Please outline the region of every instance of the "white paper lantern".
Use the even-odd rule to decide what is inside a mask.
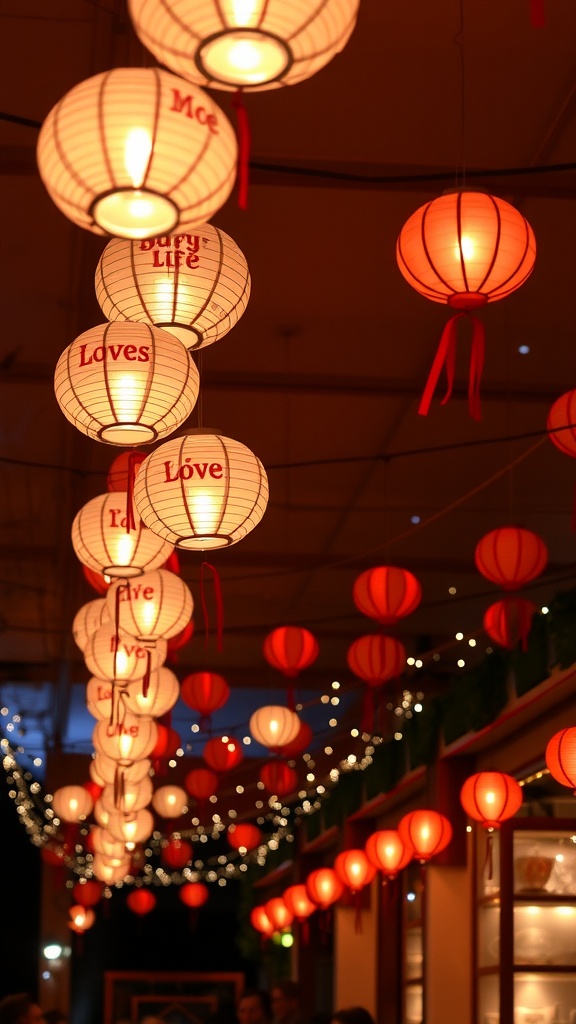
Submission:
[[[154,817],[147,809],[142,809],[130,815],[124,815],[119,812],[110,815],[107,828],[111,835],[127,843],[135,843],[144,842],[151,834],[154,828]]]
[[[308,0],[251,0],[247,3],[238,0],[176,0],[129,0],[129,10],[136,31],[142,42],[160,62],[190,81],[213,88],[265,89],[294,84],[310,77],[327,64],[345,45],[355,25],[360,0],[323,0],[313,3]]]
[[[105,857],[109,860],[121,863],[126,859],[126,851],[124,842],[115,838],[105,829],[100,826],[95,826],[90,831],[90,837],[92,846],[95,854],[99,854]]]
[[[124,582],[118,580],[109,590],[106,597],[110,617],[114,616],[117,608],[119,627],[142,640],[168,639],[180,633],[191,619],[193,608],[192,594],[187,586],[179,576],[164,569],[157,569],[142,575],[136,580]]]
[[[125,783],[117,786],[113,785],[106,785],[101,795],[102,806],[111,813],[118,811],[124,814],[131,814],[149,805],[152,799],[153,791],[152,781],[148,778],[144,778],[138,783],[133,784]]]
[[[172,671],[164,666],[162,666],[151,673],[147,692],[144,696],[142,681],[136,681],[129,683],[123,696],[123,702],[127,711],[134,715],[140,715],[160,718],[175,706],[180,694],[180,687],[178,679]]]
[[[152,800],[153,807],[157,814],[166,819],[174,819],[179,817],[186,812],[188,801],[187,793],[182,787],[175,785],[165,785],[158,788],[154,793]]]
[[[72,632],[74,640],[81,651],[84,651],[89,638],[100,626],[108,621],[109,616],[105,598],[98,598],[83,605],[76,614],[72,626]]]
[[[94,803],[92,796],[82,785],[68,785],[59,788],[54,792],[51,806],[55,815],[62,820],[70,823],[82,821],[92,812]]]
[[[174,336],[189,350],[206,347],[228,333],[245,311],[250,292],[250,278],[246,258],[233,240],[226,233],[210,224],[201,224],[191,233],[161,236],[141,241],[114,238],[106,246],[98,263],[95,277],[96,297],[106,318],[112,321],[137,321],[153,324]]]
[[[196,367],[180,343],[171,334],[147,324],[118,321],[96,326],[77,337],[62,353],[56,366],[54,382],[56,398],[63,413],[69,421],[88,437],[115,445],[133,445],[146,444],[169,435],[188,418],[198,398],[199,376]]]
[[[100,854],[95,854],[91,865],[92,871],[95,877],[106,884],[110,885],[123,880],[130,873],[131,863],[131,859],[128,855],[122,863],[116,864],[114,859],[109,859],[104,857]]]
[[[71,221],[100,235],[106,234],[127,238],[149,238],[165,232],[182,231],[208,220],[227,200],[235,181],[237,145],[233,127],[211,97],[178,77],[157,68],[117,68],[94,76],[73,87],[50,111],[39,134],[37,156],[40,175],[54,203]]]
[[[147,759],[138,760],[128,765],[119,765],[117,761],[101,753],[97,753],[90,763],[90,774],[93,779],[103,786],[114,783],[118,775],[122,775],[127,783],[136,783],[150,774],[151,762]]]
[[[150,659],[150,673],[154,672],[164,661],[167,655],[167,643],[163,639],[146,646],[134,637],[121,630],[117,632],[112,624],[107,623],[102,626],[89,638],[84,653],[84,659],[87,667],[91,674],[101,679],[128,681],[143,679],[147,672],[148,658]]]
[[[268,748],[275,748],[287,745],[295,739],[299,732],[301,723],[297,714],[284,706],[263,706],[253,713],[249,722],[249,729],[252,736],[257,742]]]
[[[108,757],[121,763],[128,763],[148,758],[156,744],[158,735],[156,723],[151,719],[146,719],[127,714],[123,722],[111,725],[103,721],[97,722],[93,732],[93,746],[97,753],[103,753]],[[98,802],[102,804],[101,797]]]
[[[86,687],[86,703],[87,709],[94,718],[100,721],[109,721],[112,714],[112,703],[114,692],[114,686],[113,681],[92,676],[89,681]],[[137,683],[142,687],[142,681],[138,679]]]
[[[202,431],[166,442],[144,460],[140,467],[134,490],[134,502],[142,521],[157,535],[184,549],[205,550],[229,546],[241,540],[260,522],[268,502],[268,480],[262,463],[249,449],[239,442],[218,434]]]
[[[94,804],[93,816],[98,825],[106,829],[110,815],[109,813],[102,805],[100,797]]]
[[[127,531],[127,495],[123,492],[110,492],[91,499],[77,513],[72,526],[72,544],[77,557],[87,567],[110,577],[130,578],[163,565],[172,553],[173,544],[143,528],[138,513],[134,510],[134,527]]]

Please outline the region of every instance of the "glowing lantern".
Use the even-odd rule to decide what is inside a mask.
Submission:
[[[413,288],[429,300],[445,304],[458,311],[446,325],[419,408],[421,414],[427,414],[444,362],[448,372],[448,389],[442,405],[451,395],[457,322],[462,317],[490,302],[506,297],[523,284],[533,269],[536,252],[536,243],[530,225],[514,207],[499,198],[480,192],[459,190],[439,197],[423,205],[404,224],[397,242],[397,260],[401,273]],[[472,316],[474,324],[469,391],[470,415],[480,419],[479,385],[484,355],[484,334],[481,322]]]
[[[209,718],[210,714],[225,705],[230,695],[230,689],[224,678],[216,673],[208,672],[196,672],[185,677],[181,684],[181,696],[184,703],[189,707],[199,712],[203,719]]]
[[[97,753],[90,766],[90,774],[93,768],[98,778],[102,780],[102,785],[112,784],[120,778],[130,784],[134,784],[149,775],[151,765],[149,760],[143,759],[132,762],[127,765],[119,765],[118,761],[101,753]]]
[[[399,677],[403,670],[406,663],[406,654],[404,646],[394,638],[382,635],[368,635],[359,638],[353,642],[348,651],[347,656],[348,665],[354,675],[366,682],[372,689],[382,686],[386,681]]]
[[[414,853],[413,847],[401,838],[396,830],[381,830],[372,834],[368,839],[365,845],[365,852],[371,863],[387,878],[391,880],[412,860]]]
[[[80,650],[84,651],[89,638],[101,625],[108,621],[109,617],[105,599],[101,598],[92,601],[82,606],[76,614],[73,621],[72,628],[73,637]]]
[[[154,325],[173,335],[188,351],[205,347],[227,334],[245,310],[250,292],[250,277],[245,257],[232,239],[221,230],[210,224],[201,224],[190,234],[166,235],[141,241],[133,241],[114,238],[106,246],[96,269],[96,296],[106,318],[112,321],[136,321]]]
[[[126,857],[125,861],[121,864],[110,863],[106,858],[97,853],[94,857],[91,865],[94,876],[107,885],[111,885],[118,881],[122,881],[130,871],[131,865],[131,861],[130,857]]]
[[[95,906],[100,900],[102,896],[102,884],[88,879],[83,880],[75,884],[72,889],[72,896],[76,903],[86,908]]]
[[[505,590],[517,590],[538,576],[544,569],[547,563],[548,552],[545,543],[536,533],[521,527],[510,526],[493,530],[480,539],[475,550],[475,561],[479,572],[489,580],[499,585]]]
[[[156,642],[153,647],[147,647],[136,638],[122,630],[116,631],[111,624],[105,624],[90,637],[84,651],[84,659],[87,667],[92,674],[100,679],[131,681],[137,679],[143,679],[147,672],[149,655],[150,661],[150,673],[155,672],[165,659],[167,651],[166,642],[162,640]]]
[[[262,842],[262,834],[260,829],[256,826],[250,823],[239,823],[229,827],[227,831],[228,841],[231,847],[244,853],[259,846]]]
[[[91,829],[90,835],[94,853],[105,857],[109,863],[115,862],[116,866],[124,862],[126,858],[126,851],[125,842],[117,839],[108,832],[108,830],[100,826],[96,826]]]
[[[551,440],[558,449],[571,457],[576,458],[576,414],[576,390],[570,390],[555,401],[550,410],[547,422],[547,429]]]
[[[103,807],[111,813],[119,811],[125,814],[133,813],[147,806],[152,800],[153,788],[151,778],[147,777],[135,784],[124,784],[120,786],[109,785],[104,788],[101,799]]]
[[[407,846],[412,846],[415,856],[422,864],[447,847],[452,837],[452,827],[448,819],[436,810],[420,809],[408,813],[399,821],[398,832],[401,839]]]
[[[165,538],[161,538],[149,530],[144,529],[137,515],[134,516],[135,527],[127,531],[127,495],[119,492],[109,492],[90,500],[77,513],[72,526],[72,544],[76,555],[83,564],[94,570],[112,577],[126,578],[140,575],[162,565],[171,553],[173,545]]]
[[[301,923],[307,919],[317,908],[316,904],[310,900],[305,884],[297,884],[288,887],[284,892],[282,897],[289,910],[293,915],[294,919]]]
[[[259,522],[265,511],[268,499],[268,484],[266,474],[260,460],[247,448],[239,442],[215,433],[201,431],[165,443],[148,456],[140,468],[134,487],[134,499],[139,515],[150,530],[167,541],[185,549],[204,550],[229,546],[244,538]]]
[[[567,727],[556,733],[547,744],[545,756],[547,766],[552,776],[562,785],[571,789],[576,793],[576,727]]]
[[[298,776],[295,770],[285,762],[280,760],[276,760],[268,763],[264,764],[260,770],[259,777],[267,791],[279,797],[287,795],[296,791],[298,787]]]
[[[268,705],[260,708],[253,713],[249,721],[249,730],[255,741],[268,748],[278,748],[290,743],[296,738],[300,729],[300,720],[295,712],[283,706]]]
[[[342,852],[335,858],[334,869],[341,882],[350,889],[352,893],[357,893],[364,887],[372,882],[376,875],[376,868],[371,862],[364,851],[359,849],[351,849]]]
[[[171,74],[157,68],[116,68],[83,81],[68,92],[47,115],[38,138],[37,158],[41,178],[55,204],[71,221],[100,235],[107,234],[125,238],[147,238],[167,232],[182,231],[208,220],[224,204],[232,189],[235,179],[237,147],[234,132],[227,118],[208,95]]]
[[[143,842],[148,839],[154,828],[154,817],[145,807],[130,815],[125,815],[119,812],[111,813],[106,827],[112,836],[127,843],[136,843]]]
[[[187,811],[187,795],[185,791],[182,787],[172,784],[168,784],[160,787],[155,791],[152,800],[152,804],[157,814],[166,819],[174,819],[179,817]]]
[[[307,893],[311,901],[322,910],[326,909],[343,895],[344,889],[343,884],[336,873],[332,868],[324,867],[312,871],[306,880],[305,884]]]
[[[155,896],[149,889],[143,888],[138,888],[129,893],[126,900],[126,904],[130,910],[140,916],[143,916],[149,913],[155,908],[157,900]]]
[[[276,897],[267,901],[264,907],[267,916],[275,931],[281,932],[289,928],[293,920],[293,915],[281,897]]]
[[[181,739],[177,731],[172,728],[168,728],[158,722],[157,728],[158,734],[157,741],[150,755],[152,759],[156,760],[161,759],[167,760],[176,756],[177,751],[181,745]]]
[[[527,648],[527,640],[533,617],[538,610],[534,602],[514,595],[509,595],[502,600],[494,603],[484,612],[483,624],[485,631],[492,640],[508,650],[513,650],[520,643],[524,652]]]
[[[141,640],[155,640],[175,635],[184,627],[191,617],[193,609],[192,593],[182,579],[173,573],[160,568],[144,573],[136,582],[125,582],[119,581],[111,587],[106,598],[110,617],[113,621],[116,609],[119,627]]]
[[[105,577],[102,573],[94,571],[94,570],[83,564],[81,567],[83,575],[91,587],[98,593],[102,595],[106,594],[111,582],[110,577]]]
[[[147,692],[144,696],[142,682],[138,680],[128,684],[123,694],[123,702],[126,710],[135,715],[149,716],[157,718],[161,717],[174,707],[178,699],[179,693],[179,685],[178,680],[174,673],[165,666],[161,666],[151,673]]]
[[[108,757],[120,762],[130,762],[146,759],[153,749],[157,738],[157,726],[153,720],[126,714],[122,722],[112,725],[103,721],[97,722],[93,732],[93,746],[98,753],[103,753]]]
[[[166,845],[162,847],[161,854],[161,859],[164,865],[174,870],[182,869],[191,861],[193,852],[191,844],[181,839],[173,838]]]
[[[489,830],[499,829],[501,823],[515,815],[522,805],[522,789],[516,780],[506,773],[494,771],[487,771],[474,774],[466,780],[462,787],[460,797],[463,808],[469,817],[482,823],[483,827]]]
[[[93,810],[94,803],[92,797],[83,786],[75,785],[69,785],[58,788],[53,794],[52,807],[54,814],[62,820],[70,823],[84,820]]]
[[[93,816],[98,825],[104,829],[106,829],[110,818],[110,814],[102,805],[101,800],[97,800],[94,806],[93,812]]]
[[[317,642],[313,635],[306,629],[295,626],[286,626],[275,629],[266,637],[263,647],[264,656],[271,666],[281,671],[285,676],[290,678],[295,677],[304,669],[311,665],[317,657],[319,651]]]
[[[179,897],[182,903],[187,906],[194,909],[201,907],[209,900],[209,889],[204,883],[198,882],[191,882],[181,886],[179,890]]]
[[[227,736],[215,737],[207,742],[204,747],[203,754],[204,759],[210,768],[215,771],[222,772],[234,769],[243,760],[243,753],[241,744],[236,740]]]
[[[252,909],[250,913],[250,920],[252,927],[266,937],[271,937],[274,932],[274,927],[268,917],[264,906],[257,906]]]
[[[384,625],[391,625],[414,611],[420,603],[422,595],[421,586],[416,577],[407,570],[393,566],[382,566],[364,571],[355,581],[352,594],[354,602],[360,612]]]
[[[355,26],[359,0],[327,0],[310,8],[305,4],[287,4],[281,0],[252,0],[248,3],[236,0],[224,5],[214,0],[189,5],[181,0],[165,0],[160,6],[148,0],[130,0],[129,9],[137,35],[158,61],[186,79],[209,88],[259,90],[295,84],[310,77],[326,65],[345,45]]]
[[[292,758],[308,750],[313,740],[313,732],[310,726],[301,719],[299,731],[295,738],[289,743],[277,747],[269,748],[274,752],[281,754],[284,758]]]
[[[85,907],[80,904],[76,904],[69,908],[70,919],[69,926],[72,930],[80,934],[92,927],[95,921],[95,914],[93,910]]]
[[[201,803],[209,799],[209,797],[215,794],[218,788],[219,782],[218,776],[213,772],[208,769],[194,769],[188,773],[185,779],[185,784],[187,792]]]

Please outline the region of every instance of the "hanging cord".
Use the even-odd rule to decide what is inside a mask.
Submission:
[[[209,618],[206,600],[204,582],[204,572],[205,568],[211,570],[213,577],[216,606],[216,625],[217,649],[220,653],[223,649],[223,603],[220,577],[215,567],[210,563],[203,561],[201,565],[200,576],[200,588],[205,627],[205,633],[204,650],[207,646],[209,637]]]
[[[245,211],[248,207],[249,164],[251,145],[251,138],[248,114],[243,99],[242,89],[239,87],[232,100],[232,104],[236,112],[238,131],[238,144],[239,148],[238,163],[238,207]]]
[[[458,51],[460,68],[460,150],[455,173],[455,188],[464,188],[466,180],[466,111],[465,106],[466,84],[465,65],[463,41],[464,25],[464,0],[459,0],[459,28],[452,39]]]

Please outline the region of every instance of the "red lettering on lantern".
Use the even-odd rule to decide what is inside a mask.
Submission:
[[[196,474],[199,478],[203,480],[207,474],[214,479],[221,479],[223,474],[223,466],[219,463],[194,463],[190,466],[190,459],[186,458],[184,464],[178,470],[173,471],[171,461],[164,462],[165,472],[165,482],[174,482],[179,479],[184,480],[189,480]],[[170,472],[175,472],[173,477]]]
[[[116,363],[122,354],[127,361],[141,361],[148,362],[150,358],[149,352],[150,352],[149,346],[142,345],[137,349],[135,345],[131,344],[126,345],[122,344],[115,345],[111,344],[105,347],[101,345],[96,347],[89,356],[86,351],[88,346],[84,344],[80,346],[80,357],[79,366],[86,366],[90,365],[94,362],[101,362],[109,358]]]
[[[126,516],[122,516],[123,510],[114,508],[109,508],[108,511],[110,515],[110,527],[113,528],[119,527],[125,530],[127,523]],[[122,517],[118,522],[118,516]]]
[[[186,117],[197,120],[199,124],[207,126],[211,134],[218,135],[217,120],[215,114],[207,114],[204,107],[193,108],[194,99],[192,95],[182,96],[179,89],[173,88],[172,90],[173,98],[173,103],[170,109],[178,113],[184,113]]]

